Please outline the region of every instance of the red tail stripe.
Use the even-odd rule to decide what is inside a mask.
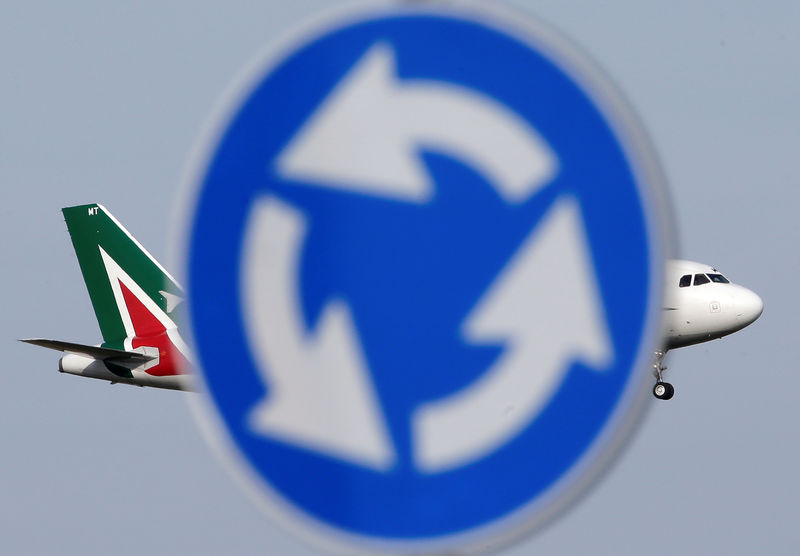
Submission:
[[[171,341],[166,332],[166,328],[124,284],[119,281],[124,300],[134,328],[135,337],[131,341],[132,347],[147,346],[159,348],[159,364],[146,370],[148,374],[156,376],[166,376],[186,373],[189,366],[187,361]]]
[[[165,327],[121,281],[119,281],[124,300],[133,325],[136,336],[152,336],[166,331]]]

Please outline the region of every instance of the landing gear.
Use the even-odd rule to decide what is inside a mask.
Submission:
[[[669,383],[663,381],[663,374],[667,369],[667,367],[663,365],[663,360],[666,354],[666,350],[654,352],[655,358],[653,365],[654,373],[657,381],[653,389],[653,393],[656,398],[663,400],[668,400],[672,398],[674,394],[674,387]]]
[[[659,381],[653,388],[653,393],[656,398],[664,400],[668,400],[672,398],[674,394],[674,387],[669,383]]]

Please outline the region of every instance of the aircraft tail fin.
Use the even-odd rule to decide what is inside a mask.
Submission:
[[[164,321],[175,321],[171,314],[183,296],[182,289],[174,279],[114,217],[106,208],[99,204],[89,204],[63,208],[62,210],[81,270],[104,340],[103,347],[125,349],[124,339],[136,335],[147,335],[151,326],[153,334],[163,327]],[[159,319],[149,318],[146,314],[161,315]],[[144,313],[139,318],[131,311]]]

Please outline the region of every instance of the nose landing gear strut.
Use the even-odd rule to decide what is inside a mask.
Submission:
[[[674,387],[669,383],[663,381],[663,374],[667,369],[667,367],[663,365],[663,360],[666,354],[666,350],[660,350],[655,352],[654,351],[655,359],[653,364],[654,374],[657,380],[657,381],[653,388],[653,393],[656,398],[663,400],[668,400],[672,398],[674,394]]]

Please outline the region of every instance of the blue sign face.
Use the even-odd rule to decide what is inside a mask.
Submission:
[[[625,113],[578,59],[536,30],[500,23],[497,15],[404,9],[358,16],[316,32],[264,65],[222,130],[197,187],[187,258],[190,319],[200,372],[213,413],[272,506],[321,535],[369,551],[385,546],[414,552],[484,545],[537,525],[567,504],[598,474],[600,462],[621,444],[647,393],[642,365],[654,346],[660,313],[661,223],[653,214],[653,177],[623,118],[608,115]]]

